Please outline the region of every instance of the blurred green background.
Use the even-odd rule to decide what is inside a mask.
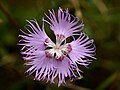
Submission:
[[[120,0],[0,0],[0,90],[120,90]],[[16,46],[19,40],[17,35],[21,33],[19,29],[23,29],[26,24],[26,19],[30,20],[31,19],[36,18],[40,25],[42,17],[45,17],[44,13],[48,13],[48,9],[54,9],[56,12],[59,7],[65,8],[69,8],[70,13],[80,18],[82,18],[85,24],[84,32],[88,34],[89,37],[94,39],[97,49],[96,54],[97,60],[94,60],[92,64],[91,63],[88,70],[84,67],[80,68],[85,72],[83,74],[84,78],[80,80],[76,80],[71,83],[68,80],[66,85],[58,88],[56,84],[53,84],[45,83],[45,81],[35,81],[33,80],[33,76],[27,77],[26,76],[25,71],[28,67],[24,66],[24,61],[21,57],[20,52],[20,48],[22,47]]]

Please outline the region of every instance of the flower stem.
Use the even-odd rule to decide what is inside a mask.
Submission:
[[[17,22],[8,11],[3,5],[0,1],[0,9],[4,14],[11,23],[15,26],[17,27],[15,28],[19,28],[20,27],[18,23]]]

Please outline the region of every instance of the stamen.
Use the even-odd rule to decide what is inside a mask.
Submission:
[[[44,43],[46,48],[45,49],[46,57],[51,58],[53,58],[53,60],[57,60],[62,61],[63,60],[65,56],[67,56],[70,51],[72,50],[71,45],[66,43],[65,41],[64,44],[62,44],[65,39],[64,35],[56,35],[56,44],[51,41],[52,40],[46,39]]]

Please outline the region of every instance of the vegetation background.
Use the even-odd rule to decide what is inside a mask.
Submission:
[[[120,90],[120,0],[0,0],[0,90]],[[18,36],[21,32],[20,33],[20,29],[23,29],[26,24],[26,19],[30,20],[31,19],[36,18],[40,25],[42,17],[45,17],[44,13],[48,13],[48,9],[54,9],[56,12],[59,7],[64,8],[62,9],[69,8],[70,13],[80,18],[82,18],[85,24],[84,32],[86,32],[90,38],[94,38],[97,49],[96,54],[97,60],[94,60],[92,64],[90,64],[89,69],[84,68],[86,67],[81,67],[81,68],[84,72],[83,74],[84,78],[80,80],[76,80],[71,83],[68,80],[66,85],[58,88],[56,84],[53,84],[45,83],[45,81],[34,81],[32,76],[26,78],[26,74],[24,73],[28,67],[24,66],[24,61],[21,57],[20,52],[20,48],[22,47],[17,46],[18,40],[19,42]]]

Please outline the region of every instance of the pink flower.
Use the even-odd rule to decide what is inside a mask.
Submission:
[[[68,9],[67,9],[64,11],[60,8],[59,7],[57,17],[55,14],[54,10],[49,11],[49,16],[47,15],[45,16],[49,19],[47,20],[43,19],[43,23],[42,27],[39,26],[36,20],[34,20],[26,21],[30,24],[28,25],[31,29],[32,30],[27,29],[29,33],[28,34],[22,31],[25,34],[23,35],[18,35],[22,38],[19,45],[22,45],[23,47],[21,50],[21,52],[24,56],[24,60],[26,60],[25,66],[26,65],[30,65],[30,67],[26,72],[30,73],[28,74],[30,75],[34,73],[35,73],[35,75],[34,80],[42,80],[47,79],[45,80],[52,82],[50,83],[54,83],[55,78],[59,77],[58,78],[58,86],[65,83],[65,78],[68,77],[72,80],[74,78],[81,77],[81,72],[82,72],[78,67],[78,65],[82,65],[86,67],[93,61],[90,59],[95,59],[95,46],[93,42],[93,40],[89,40],[88,36],[84,33],[83,32],[79,33],[82,29],[83,29],[84,25],[83,23],[79,24],[79,19],[69,14]],[[44,26],[44,22],[49,23],[47,24],[50,25],[51,32],[52,30],[55,35],[56,39],[56,42],[53,42],[52,39],[49,38],[45,31]],[[68,38],[72,38],[72,39],[69,43],[67,40]],[[76,36],[78,37],[76,40]]]

